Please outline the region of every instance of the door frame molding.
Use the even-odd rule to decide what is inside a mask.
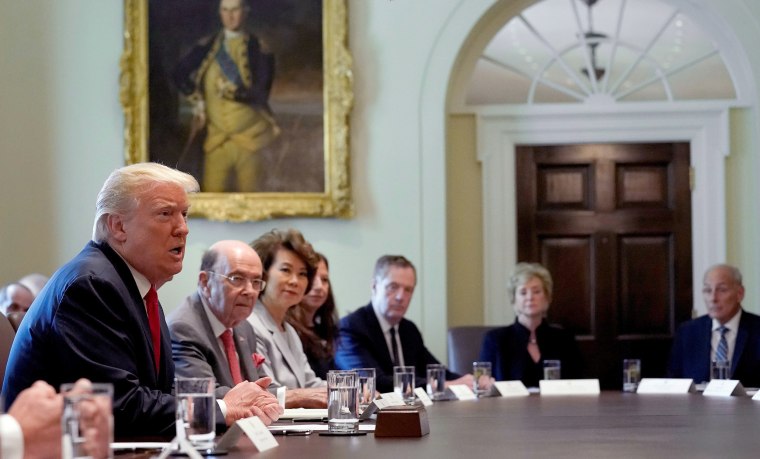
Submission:
[[[700,286],[702,273],[710,264],[726,261],[725,159],[729,154],[729,104],[722,102],[683,103],[617,104],[609,107],[567,106],[550,105],[485,107],[475,110],[477,122],[477,157],[482,166],[483,179],[484,317],[486,326],[509,323],[514,320],[513,310],[504,307],[506,280],[517,260],[517,238],[515,174],[516,145],[550,145],[578,143],[605,143],[690,142],[690,163],[693,169],[692,206],[692,253],[693,285]],[[693,309],[697,315],[705,313],[704,305],[695,300]]]

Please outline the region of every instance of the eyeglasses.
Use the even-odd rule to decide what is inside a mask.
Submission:
[[[257,291],[263,290],[267,283],[262,279],[258,278],[249,278],[244,276],[238,275],[227,276],[216,272],[211,271],[207,271],[208,273],[216,275],[224,278],[228,280],[233,287],[240,288],[245,287],[249,282],[253,289]]]

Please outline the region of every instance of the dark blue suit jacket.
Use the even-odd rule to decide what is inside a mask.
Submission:
[[[563,329],[550,325],[544,320],[536,330],[536,337],[541,355],[539,362],[533,362],[527,350],[530,335],[530,331],[516,320],[513,325],[492,330],[485,335],[481,348],[480,361],[491,361],[493,377],[498,381],[507,380],[519,380],[529,387],[538,387],[538,381],[543,378],[543,360],[561,360],[561,378],[566,379],[573,379],[581,377],[581,355],[573,334]]]
[[[676,378],[692,378],[696,384],[710,380],[711,339],[712,335],[712,320],[707,314],[696,319],[684,323],[678,328],[672,347],[668,372],[668,376]],[[760,387],[760,316],[742,310],[731,366],[731,378],[740,380],[745,387]]]
[[[342,369],[365,368],[376,368],[376,389],[381,392],[389,392],[393,390],[393,366],[392,359],[379,322],[374,312],[372,305],[369,304],[342,318],[340,322],[340,332],[335,360],[338,367]],[[423,339],[417,327],[410,320],[403,319],[399,324],[398,331],[402,347],[404,361],[405,365],[414,366],[416,370],[416,377],[415,386],[426,387],[426,365],[440,363],[427,349],[424,345]],[[459,378],[460,375],[447,371],[447,380]]]
[[[174,376],[170,336],[161,307],[161,355],[158,374],[156,374],[151,334],[144,304],[128,266],[108,244],[89,242],[78,255],[55,273],[32,305],[19,328],[10,353],[2,392],[9,406],[20,392],[37,380],[44,380],[57,389],[62,384],[85,377],[94,382],[109,382],[114,384],[113,410],[116,437],[145,436],[174,436],[175,400],[171,392]]]

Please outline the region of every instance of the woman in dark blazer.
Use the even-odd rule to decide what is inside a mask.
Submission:
[[[492,330],[485,335],[480,354],[480,361],[491,361],[495,380],[520,380],[528,387],[537,387],[539,379],[543,379],[543,360],[561,360],[561,377],[565,379],[580,378],[580,352],[572,334],[561,328],[548,324],[545,317],[551,301],[553,283],[551,276],[546,268],[536,263],[518,263],[508,282],[508,296],[515,311],[516,319],[513,325]]]

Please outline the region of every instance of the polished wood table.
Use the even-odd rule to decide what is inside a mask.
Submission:
[[[236,449],[229,452],[228,458],[255,456],[259,458],[351,458],[355,459],[390,458],[418,459],[431,458],[513,457],[610,458],[687,458],[759,457],[760,453],[760,401],[754,401],[749,397],[705,397],[700,394],[676,395],[643,395],[604,391],[600,396],[532,396],[519,398],[483,398],[478,400],[438,402],[428,409],[430,434],[421,438],[375,438],[373,434],[356,437],[295,436],[277,437],[280,447],[258,454],[247,439],[242,439]]]

